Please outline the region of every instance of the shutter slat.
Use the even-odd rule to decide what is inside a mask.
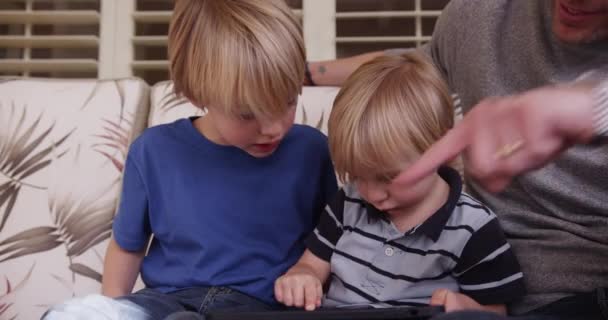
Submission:
[[[21,48],[29,47],[30,48],[94,48],[98,46],[99,40],[97,36],[71,36],[63,35],[61,36],[53,35],[51,36],[0,36],[0,47]]]
[[[30,12],[7,10],[2,10],[0,13],[0,21],[4,24],[78,24],[91,25],[99,23],[99,14],[97,11],[89,10],[73,10],[35,11]]]
[[[169,65],[168,61],[166,60],[137,60],[132,63],[132,68],[139,71],[144,70],[167,70]]]
[[[441,13],[441,11],[362,11],[358,12],[336,12],[336,19],[354,19],[377,18],[405,18],[428,17],[438,17]]]
[[[412,36],[372,36],[368,37],[336,37],[336,43],[376,43],[374,42],[393,43],[414,42],[421,41],[428,41],[432,38],[429,36],[424,36],[420,37]]]
[[[0,59],[0,70],[11,72],[41,72],[64,71],[90,71],[95,72],[97,69],[97,61],[92,59],[35,59],[31,60],[13,59]]]
[[[164,11],[138,11],[133,14],[134,21],[138,23],[169,23],[172,15],[172,11],[162,10]],[[294,9],[293,11],[296,16],[301,17],[302,15],[302,9]]]
[[[138,11],[133,14],[134,21],[140,23],[169,23],[173,11]]]
[[[168,43],[168,36],[137,36],[133,37],[133,44],[135,45],[148,46],[166,46]]]

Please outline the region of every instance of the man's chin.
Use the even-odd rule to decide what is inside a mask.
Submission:
[[[558,21],[554,21],[552,28],[553,33],[556,38],[562,42],[575,45],[580,44],[589,44],[598,42],[603,41],[608,41],[608,28],[607,30],[591,32],[578,29],[567,25]]]

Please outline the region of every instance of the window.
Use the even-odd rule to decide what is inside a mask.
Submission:
[[[50,77],[83,77],[116,78],[134,76],[141,77],[151,84],[168,79],[166,45],[173,0],[0,0],[0,75],[12,75]],[[309,60],[321,60],[347,56],[370,51],[398,47],[413,47],[421,45],[430,39],[436,19],[449,0],[286,0],[302,21]]]
[[[0,5],[0,76],[7,75],[47,77],[97,77],[98,63],[100,21],[100,0],[78,1],[66,1],[1,0]]]
[[[336,0],[336,38],[335,44],[337,57],[344,57],[371,51],[397,48],[417,47],[430,40],[436,20],[444,7],[450,0],[385,0],[379,1],[357,0]]]
[[[161,1],[137,0],[134,16],[135,27],[133,41],[134,56],[132,66],[132,71],[133,75],[143,78],[152,83],[168,79],[167,46],[167,36],[172,7],[172,1]]]
[[[134,32],[133,43],[134,53],[132,67],[132,71],[133,75],[146,79],[149,83],[153,83],[168,79],[167,44],[167,37],[173,4],[173,0],[137,0],[134,14],[133,14],[135,26]],[[296,15],[301,16],[302,0],[291,0],[286,2],[293,8]]]

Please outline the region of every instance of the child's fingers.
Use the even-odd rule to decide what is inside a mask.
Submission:
[[[317,297],[316,304],[317,307],[320,307],[321,305],[323,294],[323,287],[321,283],[320,282],[316,284]]]
[[[283,303],[283,293],[282,282],[282,278],[279,278],[275,281],[274,288],[275,299],[279,302]]]
[[[283,303],[287,306],[293,306],[294,301],[292,289],[290,286],[283,284],[283,289],[282,287],[283,295]]]
[[[293,298],[294,300],[294,305],[297,307],[303,307],[304,305],[304,285],[297,285],[292,287]]]
[[[447,296],[449,292],[449,290],[445,289],[439,289],[434,291],[430,300],[430,305],[443,306],[446,304]]]
[[[309,311],[311,311],[315,309],[317,305],[318,296],[318,292],[316,287],[316,283],[309,283],[304,287],[305,301],[305,309]]]

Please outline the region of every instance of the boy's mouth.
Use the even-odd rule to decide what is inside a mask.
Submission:
[[[257,150],[261,152],[266,153],[270,152],[276,149],[278,146],[280,142],[281,141],[274,141],[274,142],[259,144],[254,144],[253,147]]]
[[[395,211],[397,208],[397,206],[390,206],[379,204],[373,204],[378,210],[389,213],[392,211]]]
[[[394,214],[398,209],[394,207],[389,208],[381,211],[388,213],[389,214]]]

